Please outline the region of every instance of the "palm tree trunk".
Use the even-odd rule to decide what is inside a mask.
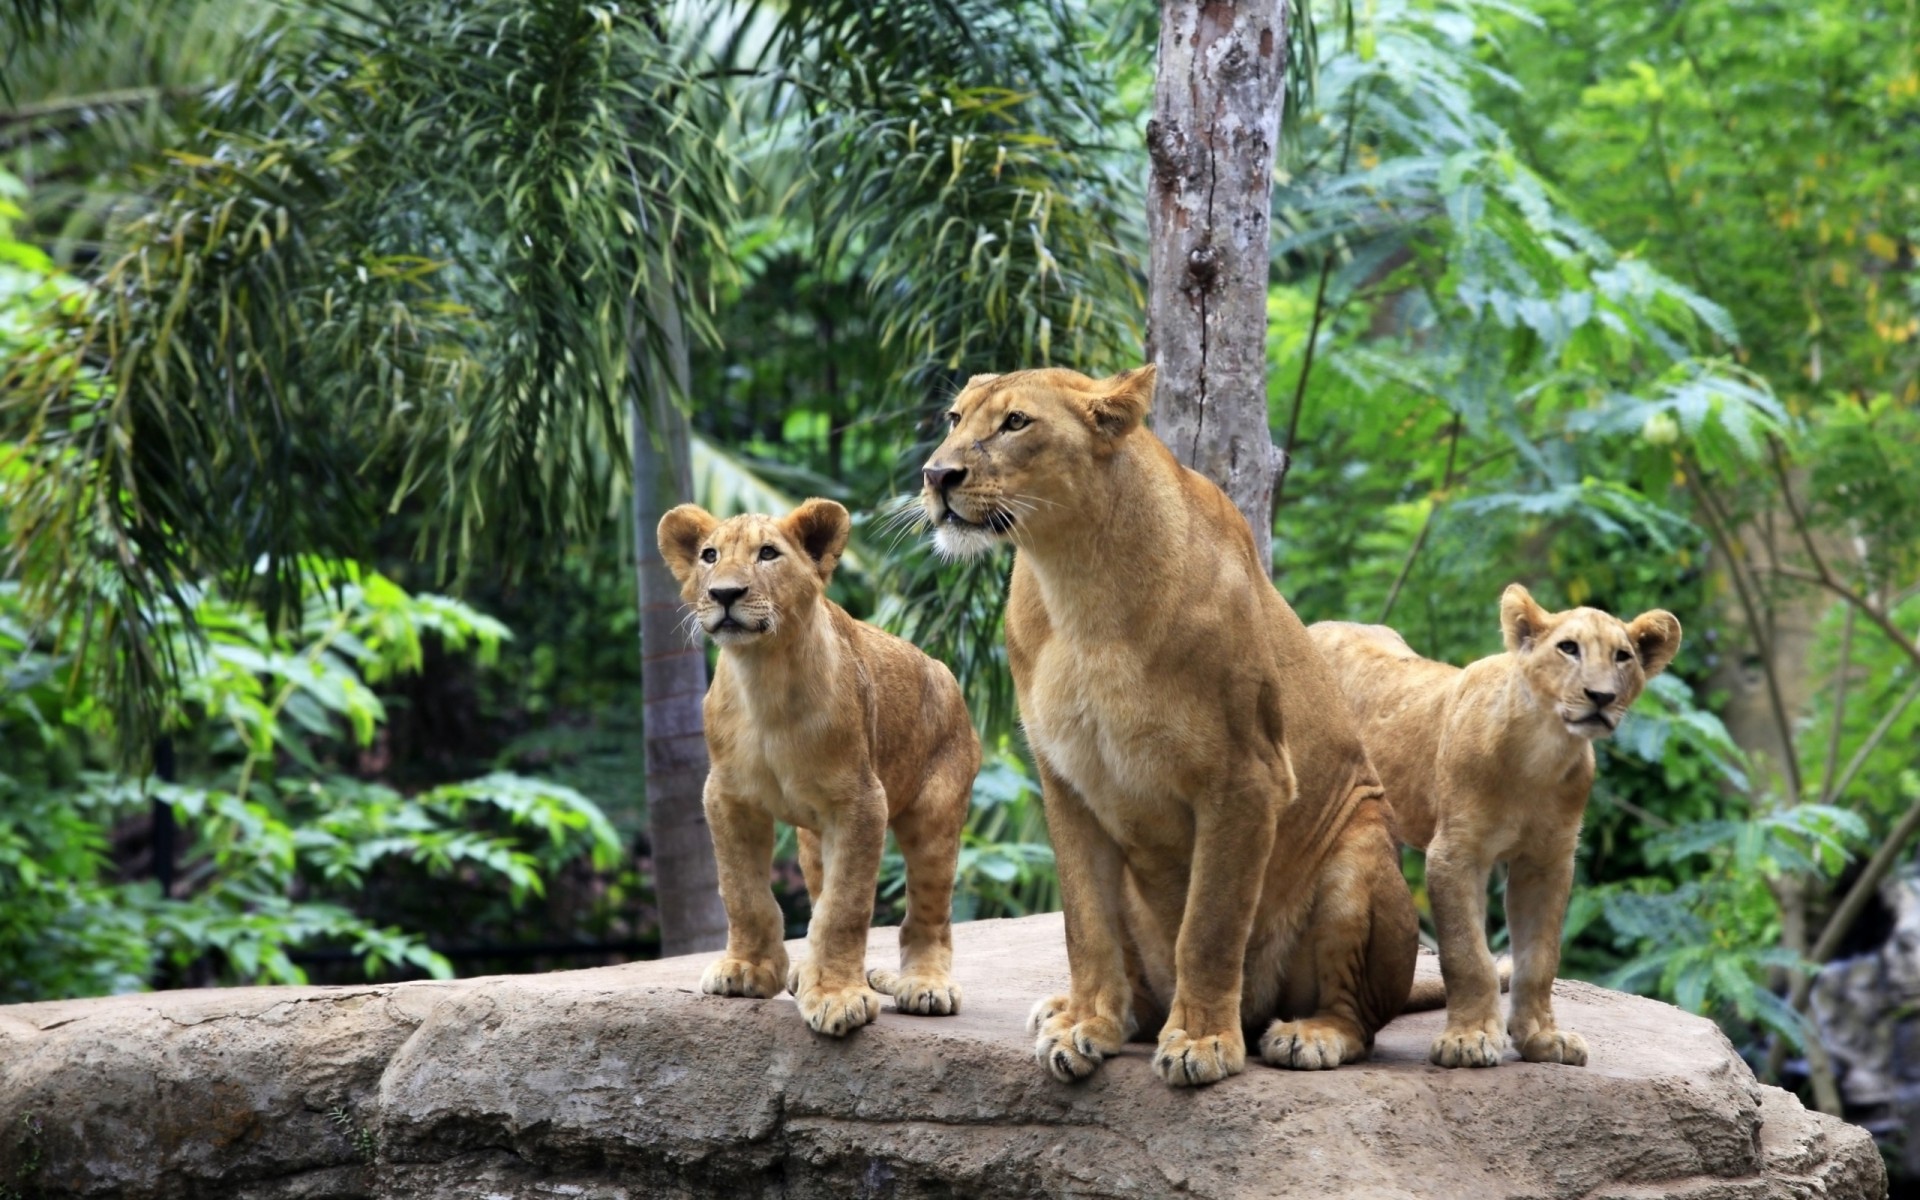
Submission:
[[[655,532],[665,509],[692,497],[688,419],[673,397],[687,394],[689,381],[688,351],[677,305],[670,299],[657,305],[654,315],[664,335],[665,365],[657,354],[636,353],[643,389],[636,399],[632,435],[634,533],[641,637],[646,796],[656,898],[664,956],[720,948],[725,942],[726,916],[719,897],[716,865],[701,796],[709,764],[703,729],[702,702],[707,682],[704,649],[678,633],[681,610],[678,585],[659,556]]]
[[[1261,562],[1271,564],[1272,495],[1279,458],[1268,424],[1265,353],[1271,183],[1282,105],[1288,9],[1285,0],[1244,0],[1237,4],[1163,0],[1154,111],[1146,133],[1150,153],[1148,355],[1159,367],[1154,426],[1179,459],[1219,483],[1250,523]]]

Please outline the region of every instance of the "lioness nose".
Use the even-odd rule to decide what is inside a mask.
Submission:
[[[927,487],[938,493],[943,493],[961,482],[967,474],[967,470],[963,468],[951,468],[931,465],[922,470]]]
[[[736,600],[745,595],[748,589],[744,587],[715,587],[709,589],[709,596],[714,600],[724,606],[729,606]]]
[[[1585,694],[1596,707],[1604,708],[1616,699],[1618,693],[1597,691],[1590,689],[1586,689]]]

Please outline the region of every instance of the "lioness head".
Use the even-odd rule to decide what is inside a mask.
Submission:
[[[1682,630],[1677,618],[1663,610],[1651,610],[1626,623],[1600,610],[1584,607],[1548,614],[1522,585],[1512,584],[1503,592],[1500,609],[1504,640],[1538,702],[1558,716],[1570,734],[1594,740],[1614,732],[1629,705],[1639,696],[1648,680],[1666,668],[1681,644]]]
[[[1150,364],[1100,381],[1067,369],[1039,369],[972,377],[948,408],[949,433],[923,469],[922,509],[934,527],[936,549],[951,557],[970,557],[986,552],[1003,540],[1021,540],[1024,529],[1041,534],[1057,522],[1078,520],[1093,472],[1144,419],[1152,402],[1156,369]]]
[[[695,504],[680,505],[664,515],[658,527],[658,546],[699,626],[721,646],[746,645],[776,636],[785,619],[815,602],[822,593],[846,545],[851,523],[846,509],[831,500],[810,499],[782,518],[746,513],[722,521]]]

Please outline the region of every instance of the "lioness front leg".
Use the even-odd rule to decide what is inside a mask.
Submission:
[[[1175,989],[1152,1061],[1156,1071],[1169,1085],[1190,1086],[1215,1082],[1245,1070],[1246,1046],[1240,1018],[1246,947],[1274,838],[1273,812],[1292,800],[1292,774],[1283,757],[1279,771],[1281,795],[1269,796],[1252,789],[1240,794],[1208,798],[1195,814],[1195,836],[1185,906],[1175,949]]]
[[[1445,1067],[1498,1065],[1507,1045],[1498,1010],[1499,983],[1496,965],[1486,943],[1486,889],[1492,863],[1450,847],[1442,833],[1430,846],[1426,860],[1429,891],[1438,935],[1441,969],[1446,992],[1446,1027],[1430,1048],[1430,1060]]]
[[[867,987],[865,964],[867,932],[871,923],[875,886],[886,833],[887,798],[875,780],[854,799],[833,806],[832,822],[820,832],[823,861],[822,887],[808,929],[808,959],[797,967],[792,983],[797,1004],[810,1029],[823,1034],[840,1037],[873,1021],[879,1012],[881,998]]]
[[[788,958],[783,942],[784,926],[781,912],[771,890],[770,873],[774,842],[774,819],[757,805],[730,795],[710,774],[703,800],[714,844],[720,889],[728,920],[727,946],[722,956],[707,967],[700,982],[703,993],[767,999],[777,995],[786,982]]]
[[[1584,1066],[1589,1056],[1582,1037],[1557,1027],[1552,1010],[1552,985],[1557,970],[1564,919],[1572,882],[1573,846],[1544,848],[1539,854],[1511,860],[1507,906],[1514,957],[1511,1016],[1507,1029],[1523,1060]]]
[[[1089,1076],[1106,1057],[1118,1052],[1134,1030],[1130,1006],[1132,989],[1126,971],[1121,920],[1123,858],[1120,849],[1100,826],[1079,794],[1041,764],[1043,800],[1051,842],[1055,849],[1066,929],[1071,994],[1044,998],[1036,1004],[1029,1017],[1029,1032],[1036,1036],[1035,1057],[1056,1078],[1066,1083]]]

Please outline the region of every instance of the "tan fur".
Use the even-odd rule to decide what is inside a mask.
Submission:
[[[1219,488],[1180,463],[1143,424],[1155,377],[1151,366],[1100,382],[1066,369],[974,378],[952,404],[953,430],[929,462],[924,503],[943,551],[970,554],[1010,541],[1017,549],[1006,618],[1007,646],[1026,732],[1038,765],[1065,910],[1072,991],[1040,1001],[1032,1018],[1038,1060],[1062,1081],[1085,1077],[1138,1030],[1160,1027],[1154,1069],[1170,1084],[1208,1083],[1243,1070],[1249,1034],[1270,1064],[1319,1069],[1364,1057],[1378,1028],[1400,1010],[1411,980],[1418,928],[1379,786],[1333,679],[1255,556],[1250,528]]]
[[[722,649],[703,710],[711,765],[704,796],[729,924],[727,949],[701,979],[705,993],[766,998],[789,985],[810,1028],[839,1037],[875,1019],[879,1001],[868,985],[890,994],[901,1011],[944,1015],[958,1011],[961,993],[951,978],[951,899],[959,842],[981,753],[959,688],[948,669],[899,638],[855,620],[824,594],[849,533],[848,514],[836,503],[815,498],[781,519],[750,513],[721,522],[697,506],[683,505],[665,514],[658,529],[659,547],[699,625]],[[775,819],[798,826],[803,875],[813,904],[808,959],[789,974],[781,913],[769,887]],[[906,860],[908,887],[899,972],[863,969],[878,870],[889,825]]]
[[[1427,876],[1437,929],[1448,1019],[1429,1055],[1440,1066],[1495,1066],[1511,1038],[1525,1060],[1585,1065],[1588,1050],[1580,1036],[1556,1026],[1550,1001],[1579,830],[1594,774],[1593,739],[1611,733],[1652,676],[1664,669],[1681,643],[1680,623],[1668,612],[1654,609],[1627,623],[1591,607],[1548,614],[1516,583],[1501,597],[1501,620],[1508,651],[1459,668],[1420,658],[1395,631],[1382,626],[1319,622],[1308,630],[1350,701],[1391,800],[1400,837],[1427,852]],[[1492,868],[1508,862],[1507,910],[1514,956],[1511,1017],[1504,1031],[1499,1020],[1499,979],[1485,937],[1487,884]]]

